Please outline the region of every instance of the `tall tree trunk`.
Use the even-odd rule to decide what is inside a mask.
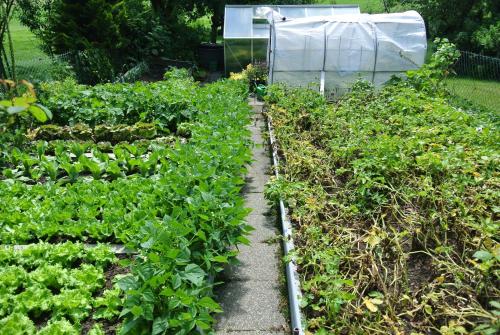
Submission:
[[[221,2],[216,2],[214,8],[213,7],[213,12],[211,20],[212,24],[211,25],[211,34],[210,39],[211,43],[217,43],[218,29],[222,25],[223,21],[224,7],[224,1]]]
[[[12,12],[13,7],[15,0],[5,0],[0,3],[0,60],[1,64],[0,69],[2,79],[16,79],[15,70],[15,63],[14,58],[13,45],[10,33],[9,27],[9,23]],[[6,51],[6,45],[5,40],[7,36],[7,44],[9,45],[10,53],[9,56]]]
[[[214,13],[211,20],[212,21],[211,28],[210,41],[211,43],[215,43],[217,42],[218,24],[218,20],[216,17],[215,13]]]

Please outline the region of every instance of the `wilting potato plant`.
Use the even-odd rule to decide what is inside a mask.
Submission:
[[[296,256],[304,297],[302,302],[310,334],[496,334],[499,330],[500,301],[499,186],[499,141],[498,120],[478,111],[464,110],[451,102],[440,80],[446,73],[442,66],[454,59],[454,50],[445,43],[434,57],[434,62],[418,71],[410,72],[405,80],[396,80],[377,92],[369,83],[357,82],[352,92],[335,103],[328,103],[315,91],[277,86],[271,87],[267,99],[267,114],[271,121],[278,142],[282,163],[279,168],[281,177],[270,182],[266,192],[269,199],[283,198],[291,211],[291,217],[295,226]]]

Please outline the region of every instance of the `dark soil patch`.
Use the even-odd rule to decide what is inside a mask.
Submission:
[[[99,320],[99,322],[98,322],[90,317],[85,321],[82,323],[81,328],[81,334],[88,334],[89,332],[96,323],[100,324],[103,330],[106,335],[113,335],[117,334],[117,330],[121,322],[117,319],[111,320]]]
[[[28,312],[28,316],[33,322],[38,330],[42,328],[47,325],[48,321],[51,319],[52,315],[50,311],[42,312],[41,314],[37,315],[33,313],[33,311]]]
[[[97,322],[100,324],[106,335],[113,335],[117,333],[117,329],[121,322],[118,318],[111,320],[103,320],[105,319],[97,320],[93,319],[92,315],[96,312],[93,308],[88,318],[82,322],[82,326],[81,334],[87,334]],[[123,267],[117,264],[113,264],[109,267],[108,267],[105,273],[105,282],[104,286],[96,295],[96,297],[101,296],[104,292],[106,290],[112,289],[113,285],[113,280],[117,275],[130,273],[130,269],[127,267]],[[127,257],[125,256],[117,256],[122,259]]]
[[[123,267],[117,264],[113,264],[106,270],[105,275],[105,284],[104,289],[111,289],[113,286],[113,279],[118,275],[130,273],[130,268],[128,267]]]
[[[435,276],[431,257],[423,253],[415,253],[410,255],[407,264],[408,282],[411,293],[415,293],[432,281]]]

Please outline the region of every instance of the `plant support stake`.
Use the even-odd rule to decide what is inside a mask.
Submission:
[[[299,283],[299,279],[296,265],[294,260],[290,258],[290,262],[286,262],[286,274],[290,309],[291,323],[293,335],[304,335],[304,330],[302,324],[302,320],[299,303],[302,296]],[[282,229],[284,240],[283,246],[285,258],[294,249],[294,245],[292,233],[292,226],[288,216],[287,210],[282,199],[280,199],[279,204]],[[275,170],[275,176],[279,177],[278,167],[279,165],[279,160],[277,146],[272,129],[270,116],[267,116],[267,122],[271,147],[272,148],[273,162]]]

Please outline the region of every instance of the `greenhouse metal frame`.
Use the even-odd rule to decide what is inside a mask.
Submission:
[[[224,32],[224,62],[226,74],[233,72],[239,72],[247,65],[253,63],[266,62],[270,31],[270,25],[266,17],[259,14],[259,9],[266,8],[270,8],[285,17],[294,19],[321,16],[329,16],[349,14],[359,14],[360,10],[358,5],[227,5],[225,9]]]

